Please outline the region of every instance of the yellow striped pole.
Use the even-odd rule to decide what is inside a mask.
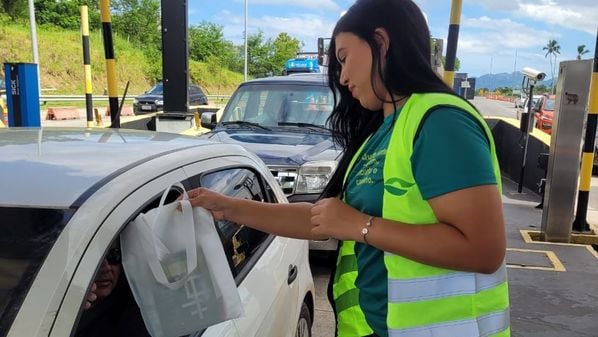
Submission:
[[[120,128],[120,119],[116,77],[115,70],[115,57],[114,53],[112,31],[110,9],[110,0],[100,0],[100,9],[102,26],[103,40],[106,63],[108,86],[109,106],[111,121],[111,128]]]
[[[86,107],[87,123],[87,127],[90,128],[94,126],[93,117],[92,83],[90,51],[89,25],[88,14],[88,7],[84,5],[80,7],[81,17],[81,29],[82,39],[83,57],[85,81],[85,93]]]
[[[576,217],[572,226],[573,231],[580,232],[589,232],[590,230],[587,220],[587,211],[589,200],[589,194],[591,186],[591,182],[595,145],[596,129],[598,122],[598,33],[597,35],[595,53],[593,63],[593,70],[589,92],[588,103],[588,113],[582,158],[579,191],[578,195]]]
[[[453,88],[454,84],[455,68],[457,50],[459,31],[459,26],[461,17],[462,5],[462,0],[452,0],[449,29],[447,45],[446,62],[445,61],[444,81],[449,87]]]

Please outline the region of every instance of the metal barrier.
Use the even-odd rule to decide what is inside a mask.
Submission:
[[[40,95],[40,102],[68,101],[85,101],[85,95]],[[221,101],[230,99],[231,95],[206,95],[209,101],[212,100]],[[102,100],[107,101],[109,96],[105,95],[95,95],[91,98],[95,101],[100,101]],[[125,100],[132,100],[138,97],[136,95],[128,95]]]

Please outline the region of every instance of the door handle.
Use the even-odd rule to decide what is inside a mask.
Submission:
[[[296,265],[289,265],[288,278],[287,282],[290,284],[297,278],[298,273],[298,269]]]

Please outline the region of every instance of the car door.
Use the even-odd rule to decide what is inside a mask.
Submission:
[[[112,244],[118,240],[120,232],[139,214],[157,206],[159,199],[167,187],[177,182],[181,182],[187,187],[186,176],[182,169],[176,169],[149,181],[129,195],[119,204],[103,222],[89,243],[85,252],[72,278],[50,334],[53,337],[60,337],[75,336],[82,318],[86,313],[83,307],[83,303],[95,278],[95,276],[108,253]],[[227,321],[211,327],[211,337],[240,337],[237,332],[233,321]],[[172,202],[181,192],[177,191],[168,196]]]
[[[216,221],[228,257],[230,255],[229,265],[235,277],[245,312],[244,316],[234,321],[240,337],[276,337],[293,336],[302,299],[299,295],[298,276],[300,272],[298,265],[301,260],[302,245],[299,241],[270,235],[245,226],[227,221]],[[250,167],[241,168],[235,167],[224,169],[215,168],[211,171],[196,174],[199,170],[196,163],[185,167],[185,171],[190,175],[190,184],[209,188],[229,196],[265,202],[287,202],[277,198],[271,187],[260,172]],[[209,328],[203,336],[213,337]]]

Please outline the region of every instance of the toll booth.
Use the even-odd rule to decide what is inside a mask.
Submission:
[[[6,87],[6,95],[8,111],[8,127],[41,127],[39,91],[38,72],[37,64],[31,63],[5,63],[4,68]]]
[[[553,119],[552,133],[547,168],[547,172],[541,228],[543,240],[557,242],[569,242],[574,218],[575,203],[577,198],[583,138],[587,115],[586,110],[592,71],[593,60],[561,61],[557,85],[556,101]]]

